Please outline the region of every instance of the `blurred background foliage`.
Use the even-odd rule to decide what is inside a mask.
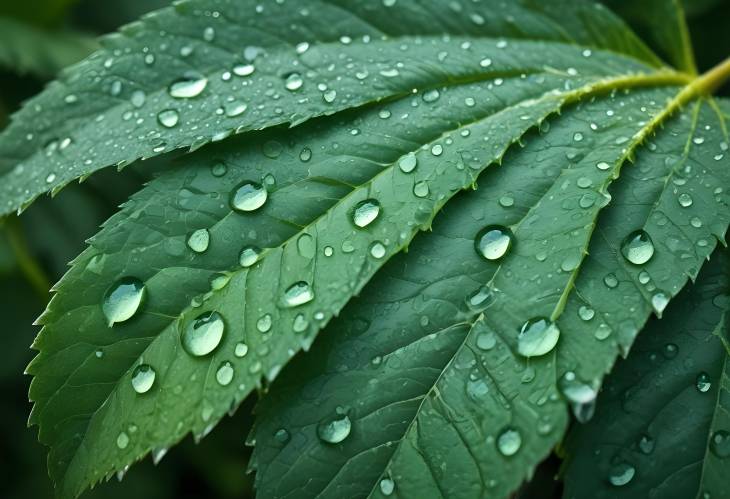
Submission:
[[[0,453],[3,463],[0,467],[0,497],[7,499],[48,498],[54,497],[45,467],[46,449],[36,442],[36,428],[25,429],[30,408],[27,391],[30,379],[22,373],[33,355],[29,347],[38,331],[32,323],[42,311],[49,297],[48,288],[62,276],[71,260],[84,249],[84,243],[130,194],[136,191],[157,171],[174,162],[169,158],[128,168],[122,176],[110,169],[97,174],[82,184],[71,184],[53,199],[46,197],[37,201],[21,216],[0,220],[0,315],[2,322],[4,359],[0,364],[0,388],[5,402],[0,413]],[[95,38],[168,3],[163,0],[3,0],[0,4],[0,130],[4,127],[10,115],[27,99],[35,94],[64,67],[82,59],[97,47]],[[252,476],[245,473],[249,451],[244,442],[252,421],[253,401],[247,401],[233,417],[224,419],[216,430],[198,445],[189,439],[173,450],[156,467],[148,460],[134,467],[120,485],[115,479],[84,496],[90,498],[243,498],[252,496]],[[727,21],[730,10],[730,0],[684,0],[700,73],[728,55],[730,47],[730,32]],[[533,480],[517,495],[521,497],[560,497],[559,484],[553,480],[560,460],[553,456],[538,469]],[[607,0],[641,34],[646,34],[644,2]],[[730,95],[729,87],[720,90],[723,95]]]

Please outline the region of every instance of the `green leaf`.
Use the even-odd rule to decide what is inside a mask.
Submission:
[[[525,148],[508,154],[500,171],[486,172],[477,192],[457,198],[434,226],[433,233],[411,247],[408,254],[385,268],[365,290],[367,295],[348,307],[309,354],[291,364],[260,404],[252,466],[257,469],[257,487],[263,496],[378,496],[379,484],[401,497],[469,496],[483,489],[496,498],[509,495],[559,440],[566,423],[566,402],[572,401],[578,417],[587,417],[604,372],[613,364],[619,346],[626,348],[651,311],[651,284],[686,281],[687,275],[669,276],[668,265],[681,265],[692,276],[715,245],[710,228],[717,226],[724,235],[728,222],[727,200],[713,199],[712,191],[727,181],[726,164],[715,159],[724,137],[715,114],[683,114],[672,119],[637,154],[634,166],[626,166],[595,229],[585,221],[601,202],[599,183],[593,176],[602,157],[617,166],[648,122],[631,116],[645,102],[662,102],[649,93],[635,92],[624,103],[600,100],[563,113],[544,136],[524,138]],[[523,322],[536,316],[555,317],[562,333],[556,351],[528,360],[515,355],[515,338]],[[672,222],[645,226],[656,242],[666,241],[647,265],[630,269],[617,249],[623,238],[661,207]],[[515,229],[515,250],[498,266],[485,266],[473,252],[474,235],[493,222]],[[685,149],[697,169],[684,170],[685,186],[721,208],[714,216],[708,207],[679,207],[672,174],[677,165],[668,152],[679,154]],[[341,411],[350,417],[352,438],[334,447],[317,438],[317,428]],[[701,242],[695,255],[670,242],[696,212],[704,222],[685,237]],[[523,441],[514,456],[499,453],[499,437],[514,428]],[[603,125],[604,134],[591,134],[590,152],[575,144],[575,133],[594,123]],[[705,124],[719,134],[710,150],[694,145],[695,128],[706,134]],[[582,197],[583,174],[592,180],[591,199]],[[604,277],[613,272],[621,282],[605,284]],[[586,258],[580,262],[587,241],[594,233]],[[625,127],[605,118],[608,110]],[[643,268],[655,281],[637,276]],[[720,177],[711,179],[706,169],[713,168]]]
[[[109,165],[120,165],[180,148],[197,148],[230,135],[284,123],[297,124],[316,116],[326,115],[386,98],[406,95],[414,88],[436,88],[459,81],[478,81],[541,70],[568,43],[615,52],[635,58],[633,72],[648,69],[638,60],[657,68],[661,63],[614,15],[593,3],[555,0],[544,2],[472,3],[464,7],[438,2],[426,9],[416,0],[402,0],[387,8],[368,0],[302,0],[294,7],[283,1],[263,7],[253,0],[231,3],[212,0],[190,0],[156,12],[102,40],[103,49],[70,70],[16,114],[9,128],[0,136],[0,184],[1,214],[24,207],[41,193],[58,190],[67,183]],[[496,36],[513,39],[509,50],[495,52]],[[488,54],[493,54],[491,68],[479,66]]]
[[[727,477],[727,432],[730,428],[730,351],[728,347],[727,329],[729,294],[728,254],[726,250],[718,253],[702,272],[696,284],[685,290],[670,306],[664,319],[651,321],[635,344],[629,357],[617,365],[599,398],[595,417],[589,424],[577,426],[570,432],[566,444],[567,460],[565,464],[565,497],[658,497],[675,498],[698,497],[726,497],[729,493]]]
[[[46,31],[6,18],[0,18],[0,65],[10,70],[21,74],[30,73],[42,77],[53,77],[63,68],[81,60],[97,48],[96,42],[89,37],[77,33],[66,31]]]
[[[606,0],[606,4],[617,11],[620,15],[629,21],[632,26],[636,28],[640,35],[644,35],[673,66],[680,70],[693,74],[697,73],[691,39],[684,12],[684,2],[680,0],[650,0],[642,2],[635,2],[623,0]],[[693,4],[701,3],[694,0]]]
[[[190,432],[200,438],[252,391],[273,379],[296,352],[309,348],[319,330],[342,312],[326,337],[333,342],[351,340],[338,329],[364,334],[363,321],[384,320],[376,332],[392,339],[372,342],[372,348],[407,351],[402,360],[423,364],[426,377],[401,392],[403,372],[392,365],[392,390],[356,385],[373,379],[371,353],[357,337],[348,357],[369,372],[357,378],[354,364],[343,377],[337,405],[287,396],[264,415],[261,425],[285,430],[327,469],[292,468],[297,476],[273,472],[280,454],[256,450],[261,489],[279,487],[286,492],[328,486],[322,476],[338,476],[331,489],[314,491],[338,494],[342,486],[364,495],[387,475],[398,479],[398,489],[428,496],[452,489],[462,494],[485,487],[498,496],[511,492],[560,439],[568,417],[559,381],[569,368],[596,389],[619,351],[634,339],[623,325],[630,319],[637,330],[649,316],[655,294],[634,284],[644,279],[615,250],[628,233],[644,226],[655,240],[656,256],[644,267],[669,300],[698,269],[728,228],[727,192],[714,190],[727,183],[726,128],[717,103],[703,96],[724,76],[725,65],[698,80],[651,64],[656,61],[618,20],[592,5],[551,2],[539,7],[469,4],[475,11],[414,10],[415,3],[399,0],[392,10],[350,0],[348,10],[318,1],[309,36],[292,29],[285,45],[273,44],[258,60],[242,95],[266,94],[266,101],[235,118],[241,131],[269,126],[171,160],[178,167],[153,181],[109,220],[57,286],[35,346],[40,352],[27,371],[34,375],[30,395],[35,405],[30,419],[49,448],[49,470],[62,496],[73,496],[151,452],[158,456]],[[134,161],[161,104],[167,101],[166,85],[145,94],[142,114],[121,125],[133,102],[113,104],[120,121],[103,125],[81,111],[73,125],[105,159],[84,166],[72,142],[57,140],[31,161],[66,162],[39,191],[32,186],[49,170],[32,167],[28,176],[9,173],[23,193],[8,205],[27,201],[40,191],[112,162],[110,153]],[[277,30],[297,23],[303,12],[266,5],[275,11],[249,19],[227,12],[225,29],[217,25],[211,42],[190,41],[209,79],[201,96],[190,100],[169,130],[155,124],[154,137],[187,146],[197,135],[229,132],[231,124],[213,112],[227,83],[219,67],[233,68],[235,56],[212,48],[263,37],[260,32],[231,28],[232,18]],[[375,410],[387,395],[401,413],[373,414],[373,425],[393,431],[391,443],[363,441],[362,448],[323,445],[316,437],[316,425],[335,416],[335,406],[357,407],[351,396],[370,388]],[[127,33],[157,40],[165,21],[199,36],[217,19],[206,2],[191,1],[153,16]],[[563,330],[558,349],[528,360],[517,354],[517,332],[527,320],[544,316]],[[487,261],[474,251],[475,235],[494,223],[515,234],[511,250],[498,262]],[[586,326],[563,318],[585,299],[615,335],[584,344]],[[313,41],[300,58],[309,65],[304,85],[291,94],[282,80],[302,39]],[[381,273],[380,268],[425,229],[448,201],[441,224]],[[689,160],[699,168],[680,171],[694,203],[679,207],[673,172]],[[148,67],[141,52],[126,61],[123,49],[120,58],[136,76],[158,71],[159,53]],[[447,475],[436,471],[430,483],[418,479],[428,467],[441,466],[444,444],[457,455]],[[517,454],[505,457],[495,444],[505,429],[522,436]],[[384,305],[361,313],[342,308],[359,292]],[[233,210],[235,193],[252,182],[261,185],[257,198]],[[380,211],[371,223],[352,224],[359,207],[375,199]],[[284,384],[308,383],[320,373],[294,368]],[[211,332],[212,342],[195,346],[185,340],[192,327]],[[621,276],[620,297],[604,285],[605,271]],[[549,20],[558,15],[575,31],[573,42]],[[312,414],[303,439],[292,422],[302,414]],[[364,68],[384,86],[358,83],[357,71]],[[125,282],[128,301],[104,303]],[[691,215],[702,217],[700,229],[683,236]],[[624,169],[613,199],[641,201],[610,203],[609,187]],[[490,376],[477,387],[469,378],[472,368]],[[5,136],[8,141],[21,129],[23,111]],[[419,359],[436,337],[445,345]],[[519,14],[527,26],[515,34],[512,18]],[[479,341],[487,335],[497,346],[482,352]],[[422,426],[437,428],[425,442],[417,431]],[[368,465],[368,473],[346,464],[350,458]],[[575,366],[572,357],[593,358],[595,364]],[[265,449],[271,443],[272,430],[257,437]],[[270,125],[308,120],[293,130]],[[60,103],[51,117],[55,120],[70,108]],[[440,289],[430,303],[426,282]],[[172,53],[178,53],[182,39],[171,37]],[[255,265],[244,249],[258,247]],[[654,207],[674,223],[659,223]],[[344,55],[352,64],[328,65]],[[329,366],[315,353],[315,368]],[[378,32],[400,37],[376,41]],[[60,83],[45,93],[64,94]],[[454,420],[451,405],[467,418]],[[101,64],[98,56],[78,66]],[[457,230],[454,242],[441,231]],[[623,166],[637,153],[636,167]],[[359,38],[377,28],[368,43]],[[479,191],[459,193],[477,183]],[[402,307],[398,295],[413,301]]]

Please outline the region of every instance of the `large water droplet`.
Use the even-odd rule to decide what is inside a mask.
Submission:
[[[259,249],[252,246],[243,248],[241,252],[239,258],[239,262],[242,267],[247,268],[253,265],[258,261],[259,257]]]
[[[224,333],[225,325],[223,318],[218,312],[210,311],[202,314],[188,324],[183,332],[182,339],[182,344],[185,350],[190,354],[194,356],[203,356],[208,354],[215,350],[220,343]]]
[[[372,223],[380,214],[380,203],[374,199],[368,199],[357,203],[353,212],[353,221],[356,226],[363,228]]]
[[[242,212],[251,212],[256,210],[265,204],[268,194],[265,188],[259,183],[251,181],[244,181],[236,187],[234,191],[231,193],[230,202],[233,209]]]
[[[117,323],[123,322],[134,316],[143,302],[146,294],[146,289],[143,283],[139,279],[132,277],[123,277],[108,289],[104,296],[102,304],[102,310],[110,327]]]
[[[498,437],[496,443],[497,443],[497,447],[500,453],[505,456],[511,456],[517,453],[521,446],[522,440],[519,431],[513,428],[506,428]]]
[[[522,327],[518,336],[518,352],[525,357],[532,357],[544,355],[548,353],[554,348],[558,341],[560,335],[560,331],[557,325],[546,318],[535,318],[526,322]]]
[[[654,246],[649,234],[642,230],[638,230],[629,234],[623,241],[621,245],[621,252],[627,261],[636,265],[644,264],[650,260],[654,253]]]
[[[233,379],[235,372],[233,366],[229,361],[226,361],[221,364],[216,373],[216,379],[218,383],[222,386],[226,386],[230,384]]]
[[[415,170],[417,166],[418,162],[416,155],[412,153],[408,154],[400,159],[398,164],[401,171],[405,173],[409,173]]]
[[[390,496],[394,492],[395,484],[393,480],[389,478],[383,478],[379,483],[379,487],[382,494],[386,496]]]
[[[570,404],[575,417],[581,423],[585,423],[589,421],[593,415],[595,407],[595,403],[597,395],[597,390],[592,386],[578,379],[574,372],[569,371],[562,376],[559,383],[559,387],[561,391]]]
[[[635,474],[635,468],[631,465],[627,463],[620,463],[615,465],[610,469],[608,478],[610,483],[615,486],[623,486],[629,483],[633,478]]]
[[[500,259],[507,253],[511,246],[513,241],[513,236],[511,231],[505,227],[497,225],[489,225],[481,230],[477,235],[475,241],[475,247],[478,254],[488,260],[492,261]]]
[[[310,285],[304,281],[299,281],[288,288],[284,294],[284,305],[287,307],[296,307],[308,303],[314,299],[314,293]]]
[[[352,425],[351,421],[347,415],[338,415],[332,418],[322,421],[317,428],[317,434],[320,439],[326,443],[335,444],[342,442],[348,437],[351,431]]]
[[[191,74],[187,74],[184,78],[180,79],[170,85],[169,90],[170,95],[175,98],[192,98],[198,96],[207,87],[208,79],[200,75]]]
[[[135,391],[140,394],[148,392],[154,384],[156,373],[154,369],[149,365],[145,364],[141,364],[134,369],[131,380],[132,386]]]
[[[207,229],[203,228],[195,231],[188,237],[187,244],[190,249],[197,253],[201,253],[205,252],[208,248],[210,240],[210,235]]]

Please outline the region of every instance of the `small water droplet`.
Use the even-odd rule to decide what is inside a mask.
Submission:
[[[515,428],[507,428],[501,432],[496,441],[499,452],[503,455],[508,457],[517,453],[521,446],[522,441],[520,433]]]
[[[248,64],[240,64],[233,67],[233,73],[238,76],[248,76],[254,73],[255,69],[254,65]]]
[[[659,291],[652,296],[651,300],[652,306],[660,318],[662,313],[668,304],[670,299],[664,292]]]
[[[606,162],[598,162],[596,165],[596,166],[599,170],[603,170],[603,171],[607,170],[612,166],[608,163]]]
[[[647,455],[651,454],[653,452],[655,444],[654,440],[648,435],[644,434],[641,437],[638,443],[638,446],[641,452]]]
[[[323,100],[328,103],[331,103],[335,101],[337,96],[337,92],[333,89],[328,89],[330,90],[325,91],[323,95]]]
[[[608,273],[604,278],[604,283],[607,287],[612,289],[617,287],[618,285],[618,280],[616,276],[612,273]]]
[[[358,227],[363,228],[371,224],[380,214],[380,203],[374,199],[367,199],[360,202],[354,208],[352,217],[354,224]]]
[[[287,75],[285,79],[285,86],[287,90],[291,91],[295,91],[301,88],[304,82],[300,74],[296,73],[292,73]]]
[[[290,437],[290,433],[284,428],[279,428],[274,434],[274,440],[278,443],[282,445],[286,444],[289,441]]]
[[[635,474],[635,468],[631,465],[627,463],[620,463],[610,468],[608,479],[611,485],[619,487],[628,484],[633,478]]]
[[[206,87],[208,82],[207,78],[200,75],[192,74],[188,74],[183,78],[171,84],[169,90],[170,95],[175,98],[192,98],[201,94]]]
[[[233,366],[229,361],[224,361],[220,366],[216,372],[216,381],[222,386],[226,386],[230,384],[233,379],[235,372]]]
[[[247,354],[249,349],[248,345],[242,342],[240,342],[235,345],[234,350],[234,355],[239,358],[244,358]]]
[[[322,441],[331,444],[335,444],[340,443],[346,439],[351,433],[352,425],[350,418],[346,415],[338,415],[333,418],[330,418],[320,422],[317,428],[317,435]]]
[[[203,253],[208,249],[210,240],[210,234],[208,229],[203,228],[195,231],[188,237],[187,244],[189,248],[193,251],[197,253]]]
[[[307,162],[311,159],[312,155],[312,152],[310,148],[306,147],[304,147],[301,151],[299,157],[302,162]]]
[[[395,484],[393,480],[389,478],[382,478],[379,483],[379,487],[382,494],[386,496],[390,496],[394,492]],[[383,0],[386,1],[388,0]]]
[[[554,348],[558,341],[560,334],[560,330],[557,325],[546,318],[535,318],[526,322],[522,327],[518,336],[518,352],[525,357],[532,357],[544,355],[550,352]]]
[[[440,95],[439,91],[436,89],[432,89],[427,91],[423,94],[423,100],[428,103],[431,103],[436,101],[439,99]]]
[[[264,333],[270,331],[273,324],[273,320],[271,314],[265,314],[259,318],[256,325],[259,332]]]
[[[503,257],[509,250],[513,242],[513,234],[508,228],[497,225],[489,225],[481,230],[477,235],[475,241],[475,247],[478,254],[484,258],[491,261],[497,260]]]
[[[631,263],[636,265],[640,265],[644,264],[650,260],[654,254],[655,249],[651,238],[648,233],[642,230],[638,230],[629,234],[623,241],[621,245],[621,252],[625,259]]]
[[[291,286],[285,291],[283,300],[286,307],[296,307],[308,303],[314,299],[314,293],[310,285],[304,281],[299,281]]]
[[[371,245],[370,249],[370,253],[373,258],[380,259],[384,257],[386,253],[386,249],[384,245],[377,241]]]
[[[578,314],[581,319],[585,321],[590,321],[595,315],[595,310],[587,306],[581,306],[578,311]]]
[[[696,387],[699,392],[705,393],[709,391],[711,387],[711,380],[709,374],[702,372],[697,375],[696,381]]]
[[[239,256],[239,262],[242,267],[247,268],[252,266],[258,261],[259,257],[259,249],[253,246],[244,247]]]
[[[121,432],[120,432],[116,440],[116,444],[118,448],[123,450],[123,449],[127,448],[128,445],[130,441],[130,439],[127,433],[123,431]]]
[[[420,181],[415,184],[413,190],[414,195],[419,198],[425,198],[429,193],[429,187],[427,181]]]
[[[678,201],[681,206],[687,208],[685,207],[689,207],[693,204],[693,200],[690,195],[686,193],[683,193],[678,196]]]
[[[710,440],[710,448],[712,453],[719,458],[724,459],[730,457],[730,433],[724,430],[718,430],[713,433]]]
[[[166,109],[159,112],[157,116],[158,122],[163,126],[167,128],[171,128],[176,126],[179,121],[179,115],[177,111],[173,109]]]
[[[149,364],[140,364],[133,371],[131,379],[131,383],[134,391],[140,394],[148,392],[154,384],[156,373],[154,369]]]
[[[220,343],[224,333],[225,325],[223,318],[218,312],[210,311],[202,314],[188,324],[184,330],[182,336],[182,344],[184,348],[190,355],[197,356],[204,356],[210,353],[216,349]]]
[[[401,171],[405,173],[409,173],[415,170],[417,166],[418,161],[416,155],[412,152],[401,158],[398,164]]]
[[[146,289],[143,283],[139,279],[132,277],[123,277],[114,283],[105,293],[102,304],[102,310],[110,327],[117,323],[123,322],[134,316],[143,302],[146,294]]]
[[[235,210],[241,212],[252,212],[262,207],[268,199],[268,191],[259,183],[251,181],[244,181],[237,186],[231,194],[230,201],[231,207]]]

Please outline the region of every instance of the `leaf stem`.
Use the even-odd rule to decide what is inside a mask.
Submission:
[[[723,61],[699,77],[693,82],[690,85],[693,89],[695,93],[699,93],[709,95],[715,91],[729,79],[730,79],[730,56]]]

